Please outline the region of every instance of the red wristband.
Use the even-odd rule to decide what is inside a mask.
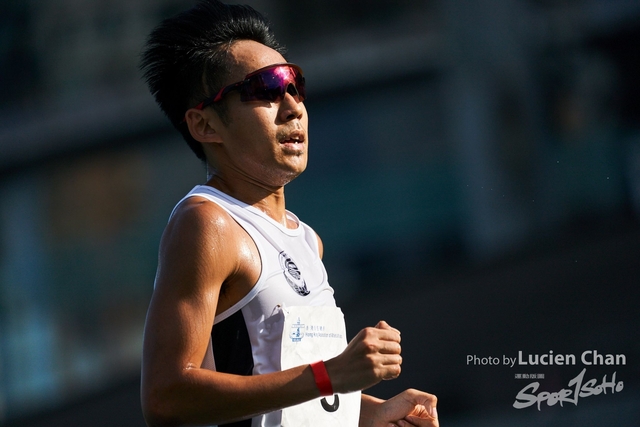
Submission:
[[[330,396],[334,394],[330,379],[324,363],[322,360],[310,364],[314,377],[316,384],[322,396]]]

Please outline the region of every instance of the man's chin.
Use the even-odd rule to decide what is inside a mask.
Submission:
[[[284,178],[283,181],[284,183],[281,185],[283,186],[289,183],[294,180],[304,172],[304,169],[301,170],[297,172],[293,173],[292,173]]]

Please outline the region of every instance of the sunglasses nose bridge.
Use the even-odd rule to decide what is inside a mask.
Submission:
[[[300,94],[297,88],[294,83],[290,82],[289,82],[286,87],[285,89],[285,93],[288,93],[292,95],[293,96],[300,96]]]

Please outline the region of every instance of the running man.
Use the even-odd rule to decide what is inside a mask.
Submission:
[[[217,425],[246,426],[420,426],[438,427],[435,396],[411,388],[386,401],[360,392],[383,380],[395,379],[401,372],[400,332],[383,321],[362,330],[347,344],[343,315],[334,299],[322,261],[323,243],[313,230],[285,208],[284,186],[306,169],[309,143],[308,118],[305,106],[305,82],[301,68],[288,62],[263,16],[248,6],[227,5],[211,0],[163,22],[152,32],[143,54],[142,67],[155,100],[207,168],[207,181],[197,186],[175,206],[161,240],[157,275],[145,325],[141,393],[143,410],[148,426]]]

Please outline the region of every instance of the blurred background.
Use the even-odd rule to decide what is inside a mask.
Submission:
[[[383,318],[403,331],[403,376],[374,387],[371,393],[386,398],[410,386],[438,394],[442,426],[640,426],[640,286],[640,2],[622,0],[309,0],[302,2],[246,0],[267,15],[293,61],[302,65],[307,76],[311,150],[308,171],[287,187],[287,206],[323,236],[327,269],[351,335]],[[205,180],[205,170],[154,104],[137,67],[146,36],[162,19],[195,4],[187,0],[2,0],[0,7],[0,371],[0,426],[144,426],[138,396],[142,331],[156,267],[158,242],[173,205],[193,186]],[[513,409],[516,394],[536,377],[542,391],[559,391],[581,372],[580,353],[625,354],[625,366],[587,366],[585,379],[624,381],[623,391],[581,398],[580,403]],[[576,354],[576,366],[493,366],[468,363],[468,357],[515,357],[522,354]]]

